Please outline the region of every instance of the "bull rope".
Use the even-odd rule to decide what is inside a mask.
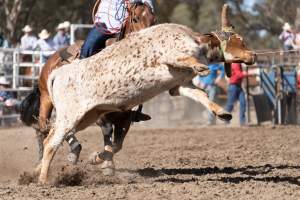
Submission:
[[[258,55],[271,54],[284,53],[299,52],[300,52],[300,50],[287,50],[285,51],[281,50],[271,51],[265,50],[267,51],[260,51],[262,52],[256,51],[255,54]]]

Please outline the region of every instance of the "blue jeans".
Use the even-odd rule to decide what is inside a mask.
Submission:
[[[208,85],[205,89],[206,93],[208,94],[209,100],[214,102],[216,98],[217,88],[217,86],[215,85]],[[208,120],[210,125],[215,125],[216,123],[216,118],[214,114],[212,114],[209,110],[208,113]]]
[[[240,125],[244,125],[246,121],[245,112],[246,114],[246,103],[245,94],[241,86],[241,85],[234,84],[230,84],[228,89],[228,93],[227,100],[226,110],[231,113],[233,109],[234,105],[234,103],[238,100],[239,100],[240,106],[240,112],[239,117]]]
[[[107,39],[114,37],[114,35],[108,33],[104,24],[95,24],[93,28],[90,31],[81,49],[80,55],[80,59],[86,58],[91,56],[99,52],[103,49],[105,48],[105,43]]]

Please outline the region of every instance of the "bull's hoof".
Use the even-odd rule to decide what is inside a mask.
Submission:
[[[41,174],[40,175],[38,181],[38,185],[43,186],[47,184],[48,183],[47,178],[47,177]]]
[[[74,149],[72,149],[70,153],[69,153],[67,158],[69,162],[70,162],[75,165],[77,164],[82,148],[80,144]]]
[[[216,115],[219,119],[223,121],[227,121],[227,122],[231,120],[232,118],[232,114],[222,109],[223,110],[218,111],[216,114]]]

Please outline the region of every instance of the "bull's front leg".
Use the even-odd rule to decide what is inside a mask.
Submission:
[[[229,121],[232,119],[232,115],[223,109],[222,107],[215,103],[209,100],[208,96],[205,91],[196,88],[191,85],[188,85],[184,86],[179,86],[170,90],[169,92],[171,96],[182,96],[187,97],[199,103],[200,103],[220,119],[224,121]]]
[[[173,57],[169,57],[163,62],[166,64],[172,66],[176,68],[185,69],[192,71],[194,71],[192,72],[201,76],[207,76],[210,72],[209,67],[205,64],[202,63],[207,62],[205,59],[201,59],[203,60],[203,62],[199,62],[201,58],[198,58],[194,56],[183,54],[181,54]]]

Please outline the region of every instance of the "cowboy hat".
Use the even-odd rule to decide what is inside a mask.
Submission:
[[[57,30],[61,30],[65,28],[65,27],[64,23],[60,23],[59,25],[58,23]]]
[[[40,35],[38,35],[40,39],[48,39],[50,37],[50,33],[45,29],[44,29],[38,34]]]
[[[0,76],[0,85],[10,85],[10,83],[6,78],[5,76]]]
[[[290,24],[286,22],[286,24],[285,22],[283,28],[282,26],[283,30],[288,31],[292,30],[291,29],[291,28]]]
[[[21,30],[26,33],[31,32],[32,32],[32,29],[30,25],[27,25]]]
[[[65,28],[69,28],[71,25],[72,24],[68,21],[67,21],[63,22],[64,29]]]

